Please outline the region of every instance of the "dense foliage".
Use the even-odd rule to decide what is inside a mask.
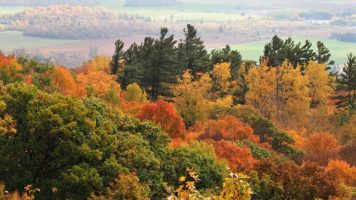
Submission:
[[[355,149],[356,142],[355,87],[355,57],[350,54],[341,74],[333,74],[328,72],[329,56],[326,47],[318,43],[319,53],[289,61],[282,56],[284,51],[279,49],[277,57],[266,57],[259,65],[253,61],[244,61],[238,51],[233,51],[228,47],[208,53],[194,26],[188,25],[185,31],[185,38],[179,42],[163,27],[159,38],[146,37],[142,44],[133,43],[126,51],[121,40],[116,41],[114,57],[97,56],[75,69],[39,63],[33,60],[0,54],[0,199],[186,199],[214,199],[218,200],[241,199],[351,199],[356,186]],[[291,49],[301,50],[299,44]],[[288,40],[282,43],[295,44]]]

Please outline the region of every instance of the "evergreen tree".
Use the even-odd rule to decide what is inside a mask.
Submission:
[[[111,66],[111,71],[113,74],[117,74],[120,68],[121,66],[122,68],[122,62],[124,58],[124,54],[123,47],[124,49],[124,44],[121,40],[117,40],[115,43],[115,52],[113,56],[112,55],[112,60],[110,64]]]
[[[317,42],[318,49],[316,53],[312,48],[312,44],[307,39],[303,45],[301,42],[296,43],[290,38],[283,40],[278,37],[279,36],[274,36],[271,42],[265,45],[264,51],[264,55],[261,57],[261,61],[266,60],[268,61],[268,66],[280,66],[286,59],[295,67],[300,64],[302,72],[304,72],[306,64],[310,61],[316,61],[319,63],[323,63],[331,65],[335,62],[329,60],[331,55],[330,55],[329,51],[321,41]]]
[[[205,48],[204,42],[201,38],[197,36],[197,31],[194,26],[188,24],[186,29],[184,29],[185,35],[185,40],[181,41],[178,47],[178,60],[180,60],[182,69],[185,70],[191,70],[192,74],[195,75],[199,72],[206,72],[210,70],[211,68],[209,60],[209,56],[206,49]]]
[[[158,96],[162,95],[169,96],[170,94],[169,84],[174,83],[179,72],[176,61],[175,54],[176,51],[175,46],[176,42],[173,35],[167,37],[168,29],[166,28],[162,28],[160,38],[155,40],[151,39],[146,39],[142,51],[143,55],[143,59],[141,64],[142,72],[141,82],[142,86],[146,89],[149,95],[152,100],[157,100]]]
[[[351,111],[356,109],[356,56],[355,56],[350,53],[348,56],[348,60],[343,69],[343,72],[339,75],[338,82],[338,90],[341,91],[347,91],[346,95],[341,95],[338,97],[340,101],[338,103],[338,107],[346,107]]]
[[[336,63],[332,60],[330,60],[331,54],[329,50],[328,50],[323,42],[319,41],[317,43],[317,51],[315,59],[316,62],[317,60],[318,64],[321,64],[333,65]]]
[[[118,74],[119,80],[121,85],[122,86],[120,87],[125,89],[128,85],[139,81],[140,70],[138,66],[139,58],[139,47],[137,43],[133,43],[124,53],[125,66],[124,67],[123,72]]]

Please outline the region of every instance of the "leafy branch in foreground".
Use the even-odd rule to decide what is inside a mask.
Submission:
[[[191,168],[187,168],[187,176],[182,176],[179,180],[182,184],[175,190],[176,194],[173,194],[166,199],[169,200],[226,200],[247,200],[251,199],[252,190],[247,180],[249,177],[241,173],[231,173],[229,177],[225,178],[223,186],[223,190],[221,192],[219,196],[205,197],[196,189],[195,184],[199,181],[199,177],[196,172]]]

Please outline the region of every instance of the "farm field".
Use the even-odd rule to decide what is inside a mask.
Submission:
[[[25,7],[0,7],[0,15],[12,14],[23,11],[23,10],[27,8]]]
[[[122,4],[111,1],[98,5],[98,7],[103,8],[108,8],[117,12],[134,15],[138,15],[148,17],[152,20],[156,22],[170,22],[172,19],[172,22],[182,21],[189,22],[225,22],[229,20],[235,20],[241,18],[245,10],[238,10],[234,7],[223,5],[213,5],[215,6],[207,5],[203,6],[200,4],[192,4],[192,3],[175,6],[170,6],[157,8],[153,8],[147,7],[138,9],[134,7],[127,7],[121,6]],[[225,12],[227,11],[234,11],[232,12]]]
[[[0,49],[4,51],[10,51],[14,49],[23,48],[31,50],[34,49],[45,47],[60,45],[73,43],[80,42],[80,40],[71,40],[53,39],[41,38],[37,37],[25,36],[22,32],[14,31],[7,31],[5,32],[0,32]]]

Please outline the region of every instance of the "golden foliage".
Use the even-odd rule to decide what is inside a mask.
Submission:
[[[231,78],[230,67],[231,69],[231,64],[229,63],[223,62],[225,63],[215,64],[212,73],[212,87],[211,91],[212,93],[211,95],[213,100],[223,96],[228,93],[229,88],[230,84],[229,79]]]
[[[86,96],[92,96],[103,97],[107,100],[113,103],[117,103],[119,102],[120,94],[121,90],[119,85],[116,81],[116,77],[112,75],[110,75],[103,71],[88,71],[88,73],[81,73],[77,75],[76,80],[77,86],[80,92],[78,92],[82,95],[83,91]]]
[[[83,70],[84,72],[93,71],[102,71],[109,72],[109,68],[111,59],[107,56],[96,56],[96,57],[91,60],[90,60],[83,65]]]
[[[268,119],[272,119],[275,118],[276,112],[276,89],[277,85],[276,78],[276,72],[275,68],[270,68],[264,65],[260,65],[259,67],[252,67],[249,72],[248,76],[246,78],[249,90],[246,95],[246,101],[248,105],[251,105],[257,109],[262,115]]]
[[[298,65],[295,69],[290,63],[286,61],[280,66],[279,83],[279,88],[280,92],[277,98],[277,102],[280,102],[281,111],[281,115],[278,116],[278,122],[281,122],[286,127],[301,127],[308,122],[310,101],[308,83],[308,81],[305,76],[302,76],[301,69]]]
[[[177,84],[172,87],[172,90],[175,97],[174,99],[175,103],[177,109],[184,119],[187,126],[191,126],[197,121],[203,121],[207,119],[207,111],[208,103],[207,98],[212,84],[211,79],[208,74],[203,74],[198,80],[194,80],[190,72],[188,70],[183,74],[182,79],[179,79]]]
[[[306,140],[303,148],[307,154],[307,158],[308,158],[313,161],[320,162],[318,163],[326,164],[330,158],[334,157],[337,152],[339,147],[337,141],[334,137],[334,136],[329,133],[315,133],[311,135],[306,139]]]
[[[308,80],[309,93],[310,93],[312,107],[324,107],[327,105],[329,96],[330,96],[333,91],[334,83],[335,81],[333,77],[329,76],[329,74],[326,68],[325,64],[319,64],[313,61],[310,61],[307,66],[305,72],[305,76]]]
[[[50,75],[51,82],[51,86],[56,89],[57,89],[63,93],[69,95],[78,95],[77,87],[74,79],[71,73],[67,68],[58,66],[59,67],[56,67]]]
[[[356,169],[355,167],[351,167],[347,162],[340,160],[330,160],[326,168],[326,172],[331,173],[337,180],[339,182],[343,184],[345,184],[349,186],[356,186]]]

